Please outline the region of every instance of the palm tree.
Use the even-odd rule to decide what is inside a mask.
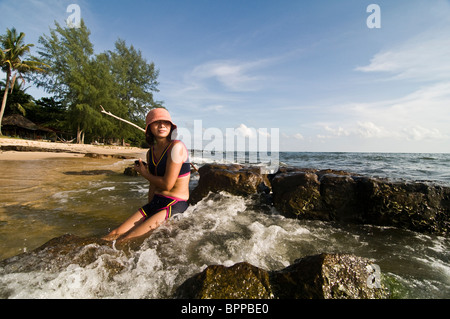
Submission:
[[[15,28],[5,30],[6,34],[0,37],[0,66],[2,71],[6,73],[6,85],[1,107],[0,112],[0,135],[2,135],[1,130],[1,125],[8,95],[8,90],[13,89],[17,77],[21,78],[24,82],[23,76],[24,74],[34,72],[43,72],[45,65],[37,61],[23,61],[22,57],[29,53],[31,47],[35,45],[31,44],[24,44],[24,39],[25,35],[22,31],[19,35]]]

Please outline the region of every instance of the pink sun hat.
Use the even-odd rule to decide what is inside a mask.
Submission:
[[[147,114],[146,119],[146,130],[151,123],[162,120],[163,121],[168,121],[170,122],[172,126],[172,130],[175,130],[177,127],[172,121],[170,114],[166,109],[162,108],[157,108],[153,109]]]

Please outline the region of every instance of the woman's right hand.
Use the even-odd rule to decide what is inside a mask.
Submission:
[[[144,175],[147,171],[148,173],[146,164],[141,160],[143,159],[139,159],[139,161],[136,161],[135,164],[135,169],[139,174]]]

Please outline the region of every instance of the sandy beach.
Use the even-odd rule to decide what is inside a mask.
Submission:
[[[142,148],[104,145],[76,144],[56,143],[52,142],[36,141],[2,137],[0,140],[0,160],[31,160],[47,158],[64,157],[83,157],[88,153],[104,155],[121,155],[129,157],[134,157],[138,158],[143,156],[147,150]],[[26,147],[28,151],[8,150],[9,149],[19,148],[20,147]]]

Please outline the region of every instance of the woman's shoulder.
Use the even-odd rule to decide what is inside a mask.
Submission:
[[[170,154],[171,152],[172,159],[176,161],[177,162],[182,162],[186,161],[188,157],[188,153],[189,153],[186,146],[182,141],[178,140],[174,140],[172,141],[171,150]]]
[[[172,143],[172,147],[178,146],[176,147],[178,147],[182,146],[187,149],[186,145],[180,140],[173,140]]]

